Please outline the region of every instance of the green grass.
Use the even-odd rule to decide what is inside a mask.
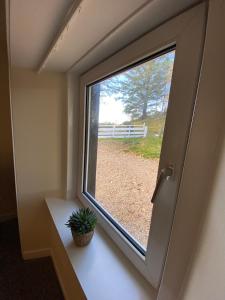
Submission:
[[[145,138],[137,138],[125,139],[121,139],[121,143],[122,142],[127,145],[128,145],[128,152],[132,152],[145,158],[151,159],[158,158],[160,157],[161,147],[162,142],[162,138],[161,137],[149,136]]]
[[[164,126],[165,119],[164,117],[152,118],[150,117],[143,120],[140,120],[132,121],[132,124],[141,125],[144,123],[148,127],[148,131],[151,135],[154,134],[158,134],[162,133]]]
[[[159,158],[160,156],[162,141],[162,135],[164,126],[165,118],[161,117],[158,118],[148,118],[144,120],[140,120],[132,121],[132,124],[141,124],[145,123],[145,124],[148,128],[148,134],[146,138],[126,138],[110,139],[111,142],[112,141],[125,144],[127,147],[127,152],[131,152],[148,159],[152,159]],[[101,140],[106,142],[109,141],[109,139],[104,140],[104,139]],[[156,135],[160,135],[161,136],[156,136]]]
[[[152,159],[159,158],[160,156],[162,140],[162,137],[149,136],[145,138],[128,138],[108,139],[101,139],[102,142],[109,142],[107,141],[121,143],[126,145],[127,147],[126,152],[131,152],[148,159]]]
[[[133,121],[132,123],[135,124],[141,124],[145,123],[145,124],[148,128],[148,135],[146,138],[126,139],[125,138],[123,142],[128,145],[128,151],[131,152],[135,153],[145,158],[152,159],[161,157],[160,156],[163,130],[164,126],[165,118],[166,117],[160,116],[156,117],[149,117],[144,120]],[[160,135],[158,136],[155,135]]]

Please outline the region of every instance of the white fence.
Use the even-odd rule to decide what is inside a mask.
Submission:
[[[147,128],[144,123],[143,125],[99,125],[98,132],[98,137],[101,138],[142,138],[146,137],[148,128]]]

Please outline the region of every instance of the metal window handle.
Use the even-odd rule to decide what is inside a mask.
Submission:
[[[154,203],[160,189],[164,182],[165,181],[169,179],[173,174],[174,173],[174,169],[173,166],[169,166],[169,167],[161,169],[159,177],[157,181],[155,189],[152,197],[151,202]]]

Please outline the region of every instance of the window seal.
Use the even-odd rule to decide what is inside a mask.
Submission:
[[[122,235],[133,245],[136,250],[138,250],[140,254],[144,257],[146,256],[146,250],[133,238],[132,237],[117,221],[103,208],[97,202],[88,192],[83,191],[83,193],[86,197],[110,222]]]

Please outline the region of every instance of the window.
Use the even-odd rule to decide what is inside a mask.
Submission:
[[[151,200],[155,187],[158,171],[159,162],[170,89],[175,52],[174,47],[155,55],[123,70],[87,87],[86,136],[86,158],[85,165],[86,171],[84,179],[84,192],[91,201],[144,256],[146,251],[151,220],[152,206]]]
[[[159,286],[165,266],[165,258],[168,253],[168,247],[178,197],[194,104],[201,62],[205,17],[204,10],[199,6],[180,15],[147,34],[81,76],[80,102],[79,163],[79,172],[77,178],[77,195],[84,205],[92,208],[97,214],[99,223],[136,267],[156,289]]]

